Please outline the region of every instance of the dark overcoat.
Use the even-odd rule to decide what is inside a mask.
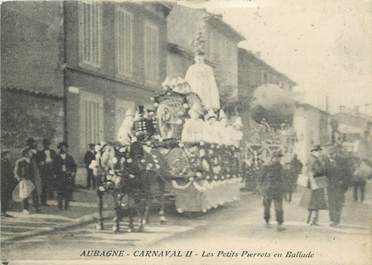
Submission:
[[[266,196],[272,198],[278,198],[282,196],[283,192],[283,169],[282,165],[278,162],[270,164],[264,166],[263,169],[260,182],[262,192],[263,196]]]
[[[67,153],[65,158],[63,158],[60,153],[56,158],[54,162],[54,166],[56,177],[56,188],[57,192],[71,192],[73,191],[74,179],[73,181],[74,176],[76,173],[76,164],[72,156],[68,154]]]

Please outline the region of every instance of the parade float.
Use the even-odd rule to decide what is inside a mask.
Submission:
[[[269,162],[273,153],[279,151],[284,155],[283,160],[284,164],[292,159],[294,152],[294,147],[297,140],[296,133],[292,125],[293,116],[295,109],[295,103],[290,93],[286,91],[274,84],[264,84],[254,90],[249,112],[250,112],[251,120],[249,128],[246,132],[245,139],[248,139],[243,142],[241,148],[243,155],[245,180],[246,184],[245,189],[255,191],[258,186],[258,177],[261,173],[260,171],[263,165]]]
[[[162,84],[163,92],[151,98],[155,109],[149,112],[148,122],[152,130],[151,135],[146,141],[150,141],[152,146],[163,154],[166,160],[171,181],[170,188],[175,198],[175,205],[178,212],[205,212],[210,209],[238,199],[242,181],[240,169],[240,142],[242,138],[242,122],[239,116],[228,118],[220,104],[219,92],[212,67],[204,63],[204,42],[199,32],[194,42],[195,52],[195,62],[187,71],[185,78],[180,77],[171,79],[167,78]]]

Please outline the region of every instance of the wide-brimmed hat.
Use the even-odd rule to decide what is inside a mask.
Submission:
[[[64,146],[67,148],[69,147],[67,143],[63,141],[64,142],[60,142],[57,147],[59,149],[63,148],[61,147]]]
[[[317,144],[315,145],[313,145],[312,149],[311,147],[311,152],[317,151],[321,151],[322,150],[321,145]]]

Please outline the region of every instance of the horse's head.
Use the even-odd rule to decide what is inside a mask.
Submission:
[[[107,187],[105,187],[110,189],[114,188],[121,188],[123,185],[123,167],[124,163],[123,162],[128,155],[129,151],[127,146],[111,144],[105,144],[99,149],[97,153],[96,160],[97,167],[101,170],[104,182]]]

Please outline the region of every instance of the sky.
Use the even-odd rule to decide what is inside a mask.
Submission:
[[[304,94],[304,100],[316,106],[325,108],[325,97],[328,96],[331,113],[337,111],[340,104],[351,108],[356,105],[372,103],[372,0],[248,0],[244,1],[233,0],[229,1],[219,0],[211,1],[195,1],[199,4],[191,4],[197,7],[206,7],[210,12],[222,14],[225,21],[231,25],[247,39],[238,45],[252,51],[261,53],[261,58],[278,70],[288,76],[299,85],[293,89]]]

